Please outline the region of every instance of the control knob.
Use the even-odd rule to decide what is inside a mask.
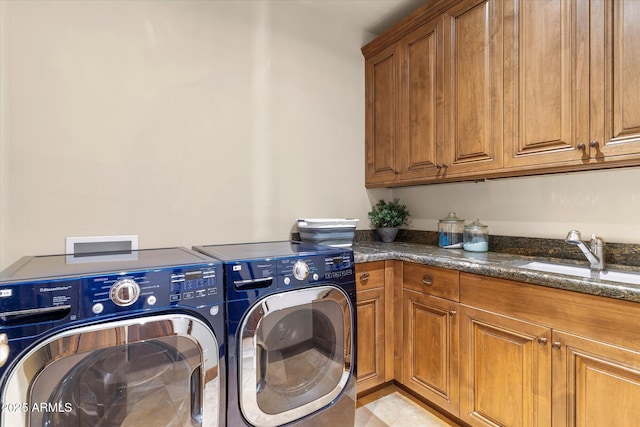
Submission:
[[[310,271],[308,264],[306,262],[299,260],[293,266],[293,274],[296,279],[300,281],[302,281],[306,279],[309,275],[309,271]]]
[[[116,305],[125,307],[134,304],[138,299],[140,295],[140,288],[138,284],[135,280],[128,278],[117,280],[110,289],[110,298]]]

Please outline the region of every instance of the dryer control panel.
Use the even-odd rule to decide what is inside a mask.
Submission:
[[[281,276],[278,282],[278,287],[285,287],[294,286],[300,284],[311,284],[322,281],[329,281],[354,274],[353,267],[352,252],[346,252],[341,254],[331,255],[322,255],[278,260],[279,272]]]
[[[225,266],[228,286],[227,291],[228,300],[245,299],[249,294],[253,295],[257,293],[261,294],[330,282],[349,280],[355,280],[353,255],[351,251],[329,255],[325,254],[301,255],[297,256],[236,261],[227,262]]]

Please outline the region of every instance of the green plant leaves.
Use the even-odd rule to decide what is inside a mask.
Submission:
[[[410,217],[410,213],[404,204],[400,204],[399,198],[395,198],[392,202],[385,202],[384,200],[380,200],[372,209],[368,214],[371,224],[374,228],[385,227],[399,227],[408,223],[408,218]]]

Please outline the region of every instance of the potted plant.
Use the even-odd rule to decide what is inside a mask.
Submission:
[[[407,224],[410,213],[404,204],[400,204],[398,197],[391,202],[387,202],[380,200],[371,210],[368,214],[371,224],[377,231],[380,238],[383,242],[390,242],[394,241],[400,226]]]

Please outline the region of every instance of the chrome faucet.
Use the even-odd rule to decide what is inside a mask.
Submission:
[[[605,269],[604,260],[604,244],[603,240],[594,234],[591,236],[590,249],[581,241],[581,233],[576,230],[569,231],[565,241],[570,244],[578,246],[590,263],[590,267],[592,271],[601,271]]]

